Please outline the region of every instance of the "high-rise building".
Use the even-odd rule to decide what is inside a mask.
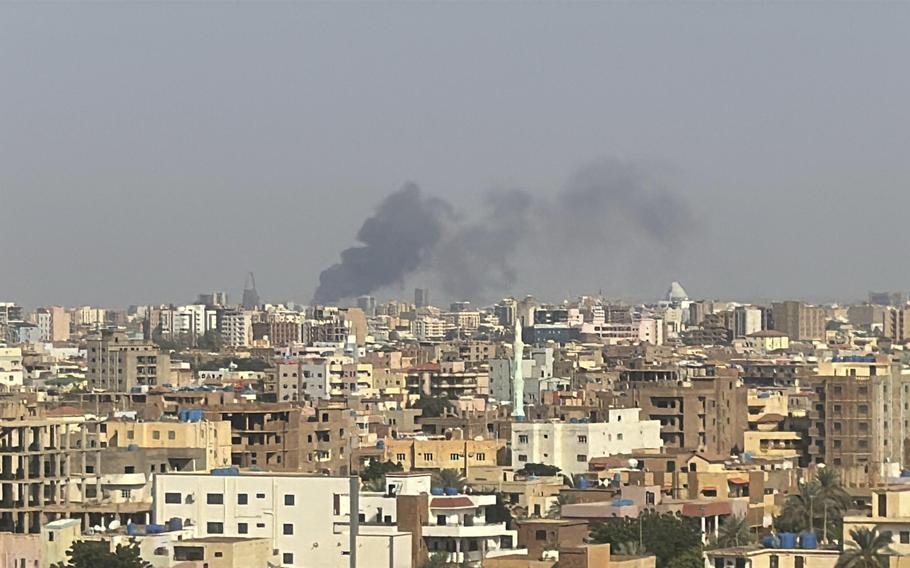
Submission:
[[[219,332],[225,346],[232,347],[249,347],[252,343],[252,316],[250,312],[242,309],[230,309],[221,311],[219,319]]]
[[[430,306],[429,289],[425,288],[415,288],[414,295],[414,302],[416,307],[419,308]]]
[[[741,338],[762,330],[762,314],[760,309],[751,307],[739,306],[734,309],[733,314],[733,334],[734,338]]]
[[[820,340],[825,338],[825,313],[823,308],[796,301],[785,301],[772,304],[772,312],[774,329],[788,335],[791,340],[802,341]]]
[[[40,331],[41,341],[47,342],[68,341],[70,334],[70,326],[71,318],[69,312],[62,307],[56,306],[55,307],[39,308],[36,312],[36,322]]]
[[[376,298],[373,296],[365,295],[357,298],[357,307],[361,309],[367,317],[374,317],[376,314]]]

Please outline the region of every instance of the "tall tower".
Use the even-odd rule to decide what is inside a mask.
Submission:
[[[525,416],[523,401],[524,396],[523,359],[524,344],[522,337],[522,330],[521,319],[517,317],[515,319],[513,350],[512,373],[512,417],[522,421]]]
[[[257,308],[260,302],[259,294],[256,288],[255,278],[252,272],[249,272],[244,288],[242,296],[242,305],[245,310],[253,310]]]

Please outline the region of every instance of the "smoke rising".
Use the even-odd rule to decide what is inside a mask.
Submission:
[[[444,292],[454,298],[475,300],[508,289],[517,281],[516,254],[530,249],[537,264],[561,265],[567,256],[587,255],[595,261],[604,261],[612,249],[644,239],[668,254],[684,246],[692,225],[688,203],[663,185],[654,168],[609,159],[589,165],[576,172],[563,189],[549,196],[537,196],[519,189],[488,191],[477,215],[458,214],[446,200],[426,196],[412,183],[387,197],[357,233],[357,240],[364,244],[341,252],[341,262],[323,270],[313,302],[326,303],[369,293],[385,286],[403,283],[406,277],[422,269],[437,275]]]
[[[442,236],[445,221],[452,215],[452,208],[445,200],[425,196],[416,184],[410,183],[383,199],[372,216],[366,219],[356,235],[356,240],[363,245],[351,247],[341,252],[341,261],[322,271],[313,301],[317,303],[329,303],[366,294],[379,288],[401,282],[404,277],[418,269],[426,262]]]

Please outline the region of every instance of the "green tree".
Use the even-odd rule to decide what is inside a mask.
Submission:
[[[559,475],[560,470],[558,467],[546,464],[531,463],[527,463],[523,468],[517,471],[518,474],[527,476],[550,477]]]
[[[701,548],[690,548],[675,556],[666,564],[667,568],[704,568],[705,562]]]
[[[378,480],[384,484],[384,480],[387,473],[403,471],[403,467],[400,463],[388,461],[383,462],[375,460],[369,463],[369,465],[360,472],[361,479],[364,483],[371,482]]]
[[[847,542],[851,546],[845,547],[836,564],[836,568],[886,568],[889,564],[888,555],[892,552],[889,547],[892,541],[892,534],[888,532],[879,533],[877,529],[859,528],[850,531],[851,540]]]
[[[774,523],[778,531],[787,532],[820,532],[824,538],[842,533],[842,521],[850,502],[850,498],[840,485],[839,478],[835,472],[829,473],[820,469],[819,477],[806,483],[799,484],[797,493],[788,496],[780,515]]]
[[[669,562],[686,551],[693,550],[700,556],[702,543],[700,524],[697,519],[670,513],[659,513],[652,511],[645,511],[637,518],[620,518],[612,519],[595,527],[591,534],[591,540],[596,543],[608,543],[615,547],[627,542],[639,542],[657,558],[657,568],[669,568]]]
[[[413,405],[413,407],[422,410],[421,416],[425,418],[435,418],[440,416],[452,405],[446,397],[437,397],[421,396]]]
[[[67,552],[69,559],[67,563],[58,563],[52,568],[152,568],[151,564],[141,559],[138,546],[133,540],[128,545],[118,544],[114,552],[111,552],[107,541],[76,541]]]
[[[197,339],[197,348],[214,352],[218,352],[222,350],[223,346],[223,340],[220,334],[212,330],[204,332],[206,333]]]
[[[562,510],[563,505],[574,504],[577,500],[574,495],[565,492],[561,492],[557,495],[557,499],[551,505],[547,513],[547,517],[556,519],[561,518]]]
[[[741,546],[751,544],[754,540],[753,534],[750,532],[750,528],[744,516],[729,516],[719,525],[718,536],[714,544],[718,547],[723,548]]]
[[[818,470],[815,480],[819,485],[819,489],[822,497],[829,506],[841,511],[845,511],[849,509],[852,503],[852,499],[842,486],[839,472],[831,468],[823,468]]]
[[[466,486],[466,480],[459,469],[442,469],[433,473],[431,483],[433,487],[442,488],[455,488],[462,492]]]
[[[622,556],[645,556],[649,554],[644,546],[637,541],[628,541],[619,544],[613,548],[611,545],[611,555]]]

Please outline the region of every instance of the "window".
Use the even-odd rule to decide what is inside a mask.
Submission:
[[[294,557],[293,553],[283,553],[282,559],[282,563],[285,564],[293,564],[294,562]]]
[[[486,453],[480,452],[476,454],[476,459],[479,461],[483,461],[487,458],[485,458],[485,454]]]
[[[284,497],[284,504],[287,506],[294,506],[295,504],[295,496],[292,494],[286,494]]]
[[[579,454],[576,456],[577,462],[583,463],[588,461],[587,458],[588,457],[584,454]]]
[[[910,531],[901,531],[899,537],[900,535],[900,543],[903,544],[910,544]]]
[[[263,493],[257,493],[256,496],[257,499],[265,499],[265,494]]]
[[[446,515],[438,515],[437,518],[437,525],[440,526],[445,526],[447,522],[447,518]]]
[[[248,503],[248,495],[245,493],[241,493],[237,495],[237,501],[238,505],[247,505]]]
[[[49,531],[48,534],[48,539],[51,543],[52,542],[55,540],[55,534],[53,531]]]
[[[176,432],[172,430],[168,432],[168,439],[171,440],[175,440],[176,438]]]
[[[528,460],[527,455],[521,454],[518,457],[518,461],[521,462],[527,462]]]
[[[153,439],[156,440],[160,440],[161,436],[161,432],[157,430],[154,430],[152,434]]]
[[[617,439],[618,441],[622,441],[623,439],[623,433],[618,433],[617,435]]]
[[[428,461],[432,461],[433,459],[433,453],[424,453],[424,459]]]
[[[528,442],[528,436],[523,434],[521,435],[519,435],[519,443],[522,444],[527,444]]]
[[[223,523],[217,522],[208,522],[206,526],[206,530],[208,534],[223,534],[224,530],[223,529]]]
[[[283,523],[283,534],[286,535],[293,535],[294,533],[294,529],[293,524],[289,523],[285,523],[284,525]]]
[[[223,494],[208,493],[206,501],[210,505],[219,505],[223,504]]]
[[[453,461],[458,461],[461,459],[461,455],[457,453],[454,453],[450,454],[450,460]]]
[[[587,436],[585,435],[581,435],[577,436],[577,438],[578,443],[584,444],[582,443],[587,443]]]
[[[246,523],[238,523],[238,534],[248,534],[248,524]]]
[[[794,560],[794,568],[804,568],[805,566],[805,558],[802,556],[796,556]]]
[[[547,538],[547,534],[545,530],[539,530],[535,531],[535,540],[540,541],[545,541]]]
[[[131,490],[129,489],[125,489],[121,490],[121,497],[124,499],[129,499],[131,495]]]
[[[260,528],[265,528],[265,523],[258,523],[257,522],[256,527],[262,529]]]
[[[395,455],[398,462],[402,462],[406,460],[406,454],[402,453],[399,453]]]
[[[770,556],[770,560],[769,567],[772,568],[779,568],[779,557],[776,555],[772,555]]]
[[[182,500],[182,495],[179,493],[168,492],[170,493],[165,493],[165,504],[180,504]]]

